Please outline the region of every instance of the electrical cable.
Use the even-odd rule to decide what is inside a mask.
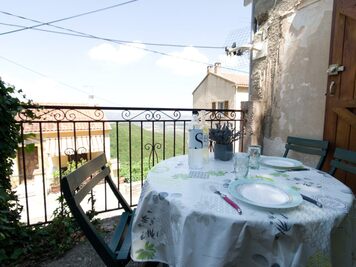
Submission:
[[[48,22],[33,21],[41,24],[39,24],[23,28],[24,29],[19,29],[11,31],[0,33],[0,35],[3,35],[21,31],[29,29],[35,28],[46,25],[50,25],[50,24],[67,20],[95,13],[121,6],[132,3],[137,1],[139,0],[132,0],[125,2],[106,7],[90,11],[67,17],[60,19],[55,20]],[[0,11],[0,13],[4,13],[2,14],[13,16],[13,14],[4,11]],[[21,18],[26,19],[25,17],[17,16],[17,17]]]
[[[20,67],[36,74],[42,77],[50,79],[64,86],[77,91],[85,94],[89,96],[89,95],[93,95],[93,94],[81,89],[77,88],[73,86],[58,80],[54,79],[47,75],[32,69],[14,61],[4,57],[0,55],[0,58],[4,60]],[[94,98],[100,99],[111,104],[117,105],[117,103],[113,102],[110,100],[94,95],[96,97]]]
[[[199,49],[223,49],[226,47],[222,46],[215,46],[195,45],[176,44],[162,43],[161,43],[140,42],[141,45],[142,44],[149,46],[171,47],[181,47],[179,48],[186,47],[191,47]],[[91,36],[84,35],[80,34],[71,33],[60,31],[47,30],[45,29],[31,28],[31,30],[35,30],[40,31],[51,33],[66,35],[78,37],[94,39]],[[115,42],[134,44],[138,42],[123,40],[119,40],[111,38],[101,37],[97,37],[99,38],[95,38],[95,39],[99,39],[107,41],[110,40],[114,42]],[[10,26],[13,27],[26,28],[26,26],[16,24],[12,24],[0,22],[0,25]]]
[[[46,24],[48,26],[54,27],[59,29],[68,31],[72,33],[78,34],[85,37],[90,38],[96,39],[123,45],[127,46],[146,51],[152,53],[159,54],[164,56],[173,57],[179,59],[196,63],[201,64],[208,66],[212,65],[212,64],[205,62],[200,61],[179,56],[170,54],[163,52],[147,48],[134,46],[134,42],[132,43],[126,43],[108,38],[99,37],[94,35],[78,31],[63,27],[54,25],[48,23],[43,23]],[[36,20],[17,15],[7,12],[6,11],[6,15],[17,17],[22,19],[27,20],[34,22],[41,23],[43,22]],[[247,73],[247,72],[243,70],[239,70],[235,68],[225,67],[221,66],[222,69],[225,69],[234,71],[238,71],[243,73]],[[0,13],[4,13],[1,10]]]

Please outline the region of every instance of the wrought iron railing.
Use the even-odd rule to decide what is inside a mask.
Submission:
[[[13,189],[17,191],[20,201],[23,206],[22,220],[29,225],[49,222],[54,209],[58,207],[60,203],[56,200],[60,195],[60,190],[56,186],[62,177],[80,164],[95,157],[100,153],[105,153],[111,165],[111,169],[118,188],[131,206],[137,205],[139,194],[148,170],[160,161],[170,157],[187,153],[187,136],[192,110],[202,111],[198,109],[143,108],[121,107],[71,106],[60,106],[46,105],[39,108],[31,106],[25,107],[32,110],[36,115],[36,119],[31,119],[20,114],[18,116],[22,140],[19,146],[17,158],[14,162],[14,174],[12,178]],[[211,127],[218,121],[227,121],[232,123],[235,128],[244,128],[244,113],[240,110],[212,110],[206,109],[204,112],[207,123]],[[104,212],[120,209],[118,203],[114,202],[109,190],[106,190],[106,184],[103,184],[101,189],[94,193],[95,205],[95,211]],[[242,151],[243,139],[235,144],[235,150]],[[90,202],[88,207],[94,204]]]

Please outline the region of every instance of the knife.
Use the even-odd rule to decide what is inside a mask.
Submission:
[[[322,204],[318,201],[305,195],[301,194],[302,198],[307,201],[319,207],[320,208],[322,208]]]
[[[224,194],[219,191],[213,186],[211,184],[210,188],[213,192],[219,195],[230,205],[241,215],[242,213],[242,211],[240,207],[234,202]]]
[[[298,168],[292,168],[280,170],[275,170],[278,172],[286,172],[301,171],[308,171],[311,169],[307,168],[302,167]]]

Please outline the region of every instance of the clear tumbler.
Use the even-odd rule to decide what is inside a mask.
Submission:
[[[260,165],[261,150],[261,146],[259,145],[252,145],[248,147],[249,163],[249,167],[252,169],[259,169]]]

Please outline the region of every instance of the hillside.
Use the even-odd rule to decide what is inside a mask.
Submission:
[[[157,149],[156,150],[159,160],[160,160],[174,156],[174,144],[175,144],[175,155],[183,154],[183,146],[187,146],[184,141],[182,132],[177,129],[176,134],[175,143],[174,141],[174,135],[172,130],[167,129],[165,135],[165,141],[163,144],[163,134],[162,129],[157,128],[154,132],[146,129],[142,129],[142,135],[141,132],[141,127],[131,123],[131,130],[128,123],[119,123],[117,132],[116,124],[111,124],[112,129],[110,135],[110,150],[112,158],[118,158],[121,163],[129,162],[129,153],[131,149],[131,156],[132,162],[142,161],[140,159],[147,160],[151,151],[153,140],[155,144],[160,144],[160,148],[156,145]],[[131,147],[130,144],[130,131],[131,131]],[[117,150],[120,153],[117,155]],[[141,149],[143,154],[141,156]]]

